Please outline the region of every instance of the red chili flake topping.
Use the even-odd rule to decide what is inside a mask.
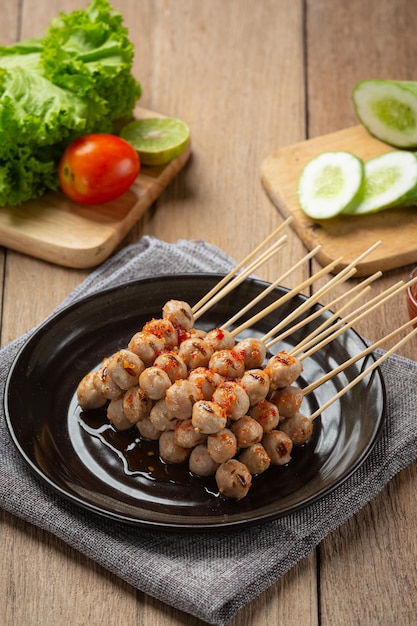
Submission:
[[[221,400],[221,405],[229,416],[230,413],[234,403],[233,402],[232,398],[231,398],[227,396]]]
[[[174,325],[175,329],[177,333],[178,341],[179,345],[180,344],[187,339],[190,338],[190,332],[186,330],[180,326]]]
[[[146,323],[143,328],[143,332],[150,332],[159,338],[163,339],[166,335],[168,333],[172,332],[172,330],[175,330],[172,324],[169,320],[152,318],[153,319]]]
[[[162,369],[167,372],[168,372],[177,367],[178,366],[178,362],[177,358],[174,354],[170,353],[166,353],[166,360],[161,369]]]
[[[124,360],[123,363],[123,368],[128,374],[133,376],[135,373],[133,364],[126,360]]]
[[[228,433],[223,433],[219,435],[219,437],[222,441],[222,442],[228,446],[232,446],[234,445],[234,441],[233,440]]]
[[[232,349],[231,348],[230,353],[234,359],[240,362],[243,362],[243,358],[241,354],[239,354],[236,350]]]

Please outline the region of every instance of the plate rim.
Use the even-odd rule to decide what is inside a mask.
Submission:
[[[328,485],[297,504],[293,504],[283,509],[278,513],[272,511],[258,514],[250,518],[228,520],[226,515],[198,524],[194,517],[190,523],[184,522],[149,520],[131,517],[121,513],[111,511],[67,491],[51,479],[30,457],[25,451],[15,430],[9,410],[9,395],[14,375],[18,368],[21,359],[36,341],[40,334],[50,331],[56,322],[80,306],[84,306],[100,297],[105,297],[113,292],[121,291],[126,288],[136,288],[150,282],[171,281],[189,279],[218,279],[226,276],[224,272],[188,272],[177,274],[163,274],[128,280],[82,296],[60,307],[36,327],[30,336],[18,350],[13,360],[6,378],[3,401],[6,425],[14,445],[23,461],[35,477],[50,488],[53,492],[68,502],[101,517],[126,524],[160,531],[189,532],[227,531],[260,524],[278,519],[306,508],[327,496],[347,481],[361,467],[372,452],[381,435],[386,419],[387,397],[384,377],[379,365],[374,371],[378,376],[382,394],[382,410],[378,420],[378,425],[366,447],[353,465],[344,471],[334,484]],[[269,282],[250,276],[245,282],[269,287]],[[354,328],[348,329],[364,347],[368,346],[364,339]],[[289,288],[277,284],[276,289],[289,292]],[[366,358],[376,360],[372,351]],[[303,294],[297,294],[304,299],[309,299]],[[319,302],[317,306],[322,306]]]

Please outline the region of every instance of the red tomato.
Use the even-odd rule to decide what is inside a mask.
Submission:
[[[89,134],[74,140],[65,150],[58,167],[58,176],[62,190],[69,198],[81,204],[94,205],[108,202],[117,198],[130,188],[140,171],[140,162],[137,152],[129,143],[117,136],[108,134]]]

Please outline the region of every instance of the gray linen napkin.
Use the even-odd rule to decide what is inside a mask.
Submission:
[[[324,537],[352,516],[381,490],[392,477],[417,458],[417,431],[415,427],[415,409],[417,393],[417,363],[393,355],[381,366],[387,387],[387,421],[381,438],[363,466],[341,486],[318,502],[304,509],[275,521],[244,530],[225,533],[173,534],[140,529],[99,517],[61,499],[31,475],[15,449],[7,431],[2,407],[0,409],[0,504],[7,511],[52,533],[138,589],[164,602],[214,625],[225,625],[246,605],[310,552]],[[226,272],[235,264],[223,252],[204,242],[179,241],[174,245],[145,236],[140,242],[126,248],[95,270],[65,301],[66,305],[83,296],[126,281],[157,274],[195,272]],[[31,333],[27,334],[0,351],[2,397],[7,373],[18,350]]]

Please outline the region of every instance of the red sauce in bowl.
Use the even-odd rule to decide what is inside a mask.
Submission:
[[[417,327],[417,283],[407,288],[407,302],[410,319],[416,318],[416,323],[413,327]],[[417,266],[411,274],[410,279],[417,277]]]

